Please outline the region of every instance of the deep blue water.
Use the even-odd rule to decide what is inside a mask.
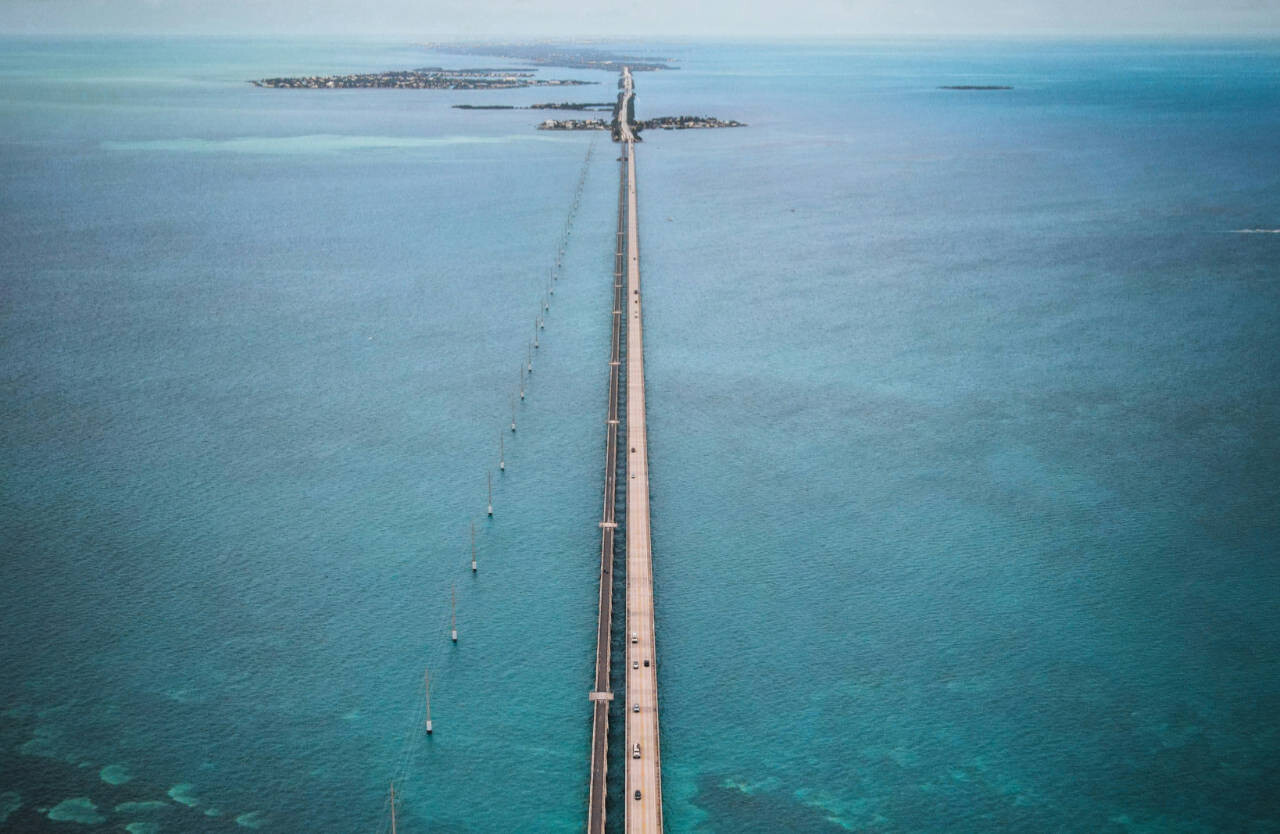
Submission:
[[[746,130],[649,133],[639,152],[666,821],[671,832],[884,831],[1271,831],[1280,829],[1280,566],[1280,358],[1280,235],[1237,232],[1280,228],[1280,46],[1272,42],[868,42],[816,45],[636,44],[680,59],[680,71],[637,76],[639,116],[702,112],[751,123]],[[612,75],[551,70],[602,84],[569,92],[278,91],[249,87],[249,77],[485,63],[391,42],[24,40],[0,43],[0,362],[4,465],[0,499],[0,827],[8,830],[375,831],[386,827],[386,785],[396,778],[402,831],[554,831],[581,828],[585,801],[616,173],[613,146],[598,140],[532,380],[486,522],[485,480],[591,137],[534,132],[539,113],[452,111],[450,104],[610,98]],[[432,668],[433,739],[421,736],[423,666]],[[457,586],[461,644],[447,645],[449,587]],[[942,84],[1007,84],[1011,92],[940,91]],[[470,521],[477,521],[480,572],[468,574]]]

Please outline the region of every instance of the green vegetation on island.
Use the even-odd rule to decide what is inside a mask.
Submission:
[[[673,130],[745,127],[747,124],[733,120],[723,120],[708,116],[670,116],[632,122],[632,129],[637,134],[646,129],[654,130],[658,129]],[[611,130],[616,120],[608,121],[598,119],[576,120],[558,120],[552,119],[544,121],[538,125],[538,130]]]
[[[635,122],[635,130],[657,129],[674,130],[743,127],[747,124],[734,120],[723,120],[708,116],[667,116]]]
[[[562,120],[548,119],[538,125],[537,130],[567,130],[571,131],[586,130],[611,130],[613,121],[599,119],[577,120]]]

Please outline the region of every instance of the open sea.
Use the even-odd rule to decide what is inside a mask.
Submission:
[[[1280,832],[1280,43],[1272,41],[865,41],[808,44],[648,43],[619,48],[678,59],[679,71],[637,74],[637,117],[702,113],[749,123],[745,129],[647,132],[638,152],[666,829],[672,832]],[[248,78],[512,63],[436,53],[407,41],[2,38],[0,55],[0,831],[387,832],[389,784],[395,779],[399,832],[560,832],[585,828],[617,167],[607,135],[536,132],[542,111],[458,111],[450,105],[613,100],[615,74],[550,68],[540,75],[600,82],[594,87],[474,92],[257,89]],[[509,432],[512,394],[582,173],[586,179],[515,435]],[[424,669],[430,669],[433,737],[423,736]],[[458,646],[447,640],[451,589],[457,591]],[[1000,92],[939,90],[962,84],[1013,86]],[[486,519],[486,473],[493,473],[494,519]],[[473,521],[480,570],[468,571]]]

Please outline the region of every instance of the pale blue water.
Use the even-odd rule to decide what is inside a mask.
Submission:
[[[1280,828],[1278,541],[1280,236],[1233,231],[1280,228],[1280,47],[1273,43],[868,43],[825,45],[634,45],[681,58],[681,71],[638,76],[640,116],[703,112],[750,122],[748,130],[649,133],[640,153],[666,821],[671,831],[1268,831]],[[0,810],[6,830],[349,831],[384,830],[387,783],[397,778],[401,831],[559,831],[583,826],[617,149],[599,142],[531,382],[487,523],[484,484],[590,136],[535,133],[539,113],[452,111],[451,103],[528,103],[566,94],[255,90],[246,78],[432,65],[497,65],[389,43],[5,40],[0,51],[0,355],[4,441],[0,520]],[[420,736],[422,668],[431,665],[434,738]],[[447,645],[449,586],[459,589],[460,646]],[[607,73],[551,71],[603,82],[568,97],[611,95]],[[480,573],[466,571],[470,520],[479,522]],[[939,92],[962,83],[1014,85],[1008,92]]]

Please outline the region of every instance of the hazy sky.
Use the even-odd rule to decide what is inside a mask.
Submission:
[[[0,0],[0,31],[37,33],[380,34],[426,38],[665,35],[705,37],[854,36],[861,34],[1256,34],[1280,35],[1280,0],[923,0],[599,0],[579,3],[566,0],[207,0]]]

